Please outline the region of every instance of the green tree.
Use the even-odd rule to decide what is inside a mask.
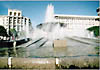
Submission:
[[[87,30],[95,32],[94,33],[95,38],[96,37],[100,36],[99,34],[99,30],[100,26],[94,26],[87,29]]]
[[[8,35],[6,29],[2,26],[0,26],[0,37],[1,35],[4,39],[4,37],[8,37]]]
[[[17,31],[14,29],[10,29],[9,31],[9,35],[15,38],[18,36]]]
[[[2,26],[0,26],[0,36],[8,36],[6,29]]]

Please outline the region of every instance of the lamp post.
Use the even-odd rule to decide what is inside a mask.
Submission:
[[[100,11],[100,7],[98,8],[96,9],[98,10],[96,10],[99,17],[99,18],[97,18],[94,20],[100,21]]]
[[[98,16],[100,16],[100,7],[98,9],[97,7],[97,11],[96,9]]]

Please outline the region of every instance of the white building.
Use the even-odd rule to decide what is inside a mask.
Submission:
[[[22,32],[26,33],[27,38],[29,35],[29,31],[31,26],[31,22],[29,18],[28,17],[22,16],[22,11],[14,9],[12,10],[13,9],[8,9],[8,15],[4,15],[0,16],[0,25],[4,26],[5,28],[6,30],[7,28],[7,32],[9,35],[9,30],[14,28],[18,33],[20,35]]]
[[[89,33],[86,29],[93,26],[99,26],[99,21],[96,21],[94,20],[100,16],[88,16],[74,15],[70,15],[62,14],[64,15],[60,14],[54,14],[53,12],[53,15],[51,14],[50,13],[51,12],[53,11],[54,12],[54,8],[53,5],[49,4],[51,5],[47,5],[50,7],[50,11],[48,12],[48,8],[49,10],[48,6],[47,9],[46,13],[48,13],[49,13],[49,17],[50,16],[54,16],[52,17],[55,19],[48,21],[47,22],[48,18],[45,19],[45,23],[55,22],[60,23],[66,24],[67,25],[66,28],[67,32],[70,33],[70,36],[80,36],[85,37],[89,37],[91,36],[89,35],[94,36],[90,34],[92,33]],[[49,18],[50,20],[50,17]]]
[[[68,31],[72,33],[73,35],[78,36],[79,35],[85,37],[90,36],[85,32],[87,32],[86,29],[93,26],[99,26],[99,22],[94,20],[99,17],[97,16],[86,16],[72,15],[54,15],[55,19],[55,22],[62,23],[66,24],[67,25],[67,29],[66,27],[67,31]]]

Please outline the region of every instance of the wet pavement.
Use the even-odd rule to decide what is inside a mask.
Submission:
[[[31,41],[25,44],[18,46],[15,48],[11,47],[13,48],[1,48],[0,51],[0,56],[3,57],[30,57],[41,58],[39,57],[43,58],[41,57],[45,58],[44,57],[48,58],[53,57],[67,57],[74,56],[72,57],[77,56],[99,56],[96,54],[97,50],[96,52],[95,47],[99,46],[98,39],[81,38],[77,37],[67,37],[61,40],[66,40],[67,46],[64,48],[54,48],[53,45],[53,41],[47,39],[47,38],[42,37],[40,38],[34,39]]]

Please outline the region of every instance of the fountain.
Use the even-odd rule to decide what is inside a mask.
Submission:
[[[79,27],[79,29],[82,28],[82,29],[79,33],[76,29],[75,26],[71,26],[73,27],[73,31],[71,31],[67,30],[67,24],[60,23],[54,22],[53,23],[54,19],[53,17],[54,13],[54,6],[53,8],[52,4],[49,4],[46,11],[45,21],[44,21],[45,23],[38,25],[37,26],[30,34],[29,37],[31,37],[32,40],[29,42],[25,44],[23,44],[19,46],[17,46],[19,49],[18,48],[16,52],[18,52],[18,57],[57,57],[72,56],[90,55],[94,54],[95,56],[96,52],[94,49],[97,45],[98,46],[97,40],[95,39],[89,39],[84,37],[88,36],[85,34],[89,33],[84,29],[86,28]],[[53,45],[55,40],[65,40],[67,45],[66,44],[67,50],[62,52],[62,51],[56,54],[55,55],[55,51]],[[79,36],[81,37],[78,37]]]
[[[48,35],[53,37],[51,38],[55,37],[61,38],[67,36],[68,38],[68,36],[72,37],[75,36],[80,37],[93,38],[93,34],[91,32],[91,34],[87,31],[85,27],[80,25],[81,26],[76,26],[75,24],[77,23],[74,23],[74,25],[72,25],[72,30],[69,30],[67,24],[65,23],[59,23],[55,22],[54,13],[54,6],[51,4],[50,3],[47,7],[45,16],[45,20],[43,24],[41,24],[41,28],[42,30],[47,32],[47,35],[49,33],[52,35]],[[64,26],[65,27],[62,26],[63,24]],[[78,31],[77,32],[77,30],[78,30]],[[58,32],[58,33],[57,34],[57,32]],[[54,35],[53,36],[53,34],[54,34]],[[59,37],[59,36],[60,36],[61,37]]]
[[[53,8],[52,4],[49,4],[47,7],[45,19],[45,23],[51,22],[54,21],[54,6]]]
[[[85,39],[83,38],[87,36],[86,34],[88,33],[84,28],[79,32],[78,33],[76,29],[75,31],[75,26],[73,29],[74,31],[68,31],[66,27],[68,26],[65,24],[58,23],[56,22],[51,22],[54,21],[54,15],[53,17],[54,12],[52,4],[51,4],[49,5],[48,5],[45,19],[45,23],[38,25],[39,26],[36,28],[30,33],[29,37],[33,38],[32,39],[31,41],[25,44],[18,46],[17,45],[16,51],[14,51],[12,52],[13,48],[7,49],[1,49],[0,52],[0,56],[6,56],[13,57],[15,54],[13,52],[15,52],[17,57],[23,57],[25,58],[24,59],[18,58],[13,58],[12,62],[14,63],[15,62],[16,64],[11,65],[16,68],[17,68],[17,66],[22,66],[24,68],[35,68],[35,64],[36,66],[36,68],[44,66],[44,70],[45,68],[45,67],[49,68],[51,67],[55,68],[56,67],[55,62],[57,65],[59,69],[61,66],[65,67],[70,68],[71,65],[79,66],[80,68],[88,66],[87,67],[91,64],[92,64],[93,64],[98,67],[98,57],[96,53],[95,47],[98,46],[97,39]],[[36,59],[27,59],[24,57],[30,57],[34,58]],[[2,51],[4,51],[8,52],[8,54],[2,53]],[[28,65],[26,66],[27,63],[32,64],[28,66]],[[21,62],[21,65],[19,64],[17,62]],[[40,58],[44,58],[47,60],[42,59]],[[95,63],[94,59],[95,61],[96,59],[96,65]],[[49,57],[50,59],[50,60],[48,59]],[[54,47],[53,45],[54,43]],[[52,59],[53,57],[53,61]],[[47,66],[45,65],[49,65]],[[94,65],[90,65],[92,66]],[[79,36],[81,37],[78,37]],[[64,50],[61,50],[62,49]],[[19,65],[16,65],[17,64]],[[40,65],[37,65],[38,64]]]

